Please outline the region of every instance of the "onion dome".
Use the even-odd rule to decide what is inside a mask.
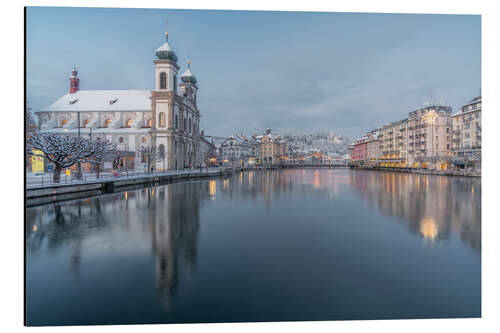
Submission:
[[[172,49],[168,43],[168,32],[165,33],[166,37],[166,42],[156,50],[156,53],[155,53],[158,58],[158,59],[171,60],[175,62],[177,61],[177,57]]]
[[[196,84],[197,82],[196,78],[195,78],[190,69],[191,60],[188,60],[188,68],[181,76],[181,80],[185,83],[189,83]]]

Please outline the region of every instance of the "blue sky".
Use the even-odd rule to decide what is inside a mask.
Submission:
[[[391,121],[405,118],[409,111],[422,107],[425,101],[442,100],[456,111],[463,104],[479,94],[481,86],[481,17],[469,15],[436,15],[234,11],[196,11],[192,10],[30,7],[27,11],[27,74],[27,98],[33,108],[38,109],[50,104],[69,91],[69,76],[73,65],[78,66],[81,89],[154,89],[154,52],[164,41],[165,22],[168,18],[169,42],[178,56],[181,73],[185,70],[187,58],[191,53],[192,70],[199,83],[199,106],[202,116],[201,124],[209,135],[228,135],[242,132],[248,134],[259,132],[270,126],[274,131],[295,130],[305,132],[332,130],[353,137]]]

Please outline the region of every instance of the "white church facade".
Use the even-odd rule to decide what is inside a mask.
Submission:
[[[165,43],[156,50],[155,69],[155,90],[79,90],[78,71],[74,67],[70,79],[70,92],[60,98],[50,106],[34,112],[39,122],[41,132],[62,135],[75,135],[88,136],[97,140],[107,140],[116,144],[119,151],[130,152],[133,167],[139,169],[144,166],[145,158],[139,154],[141,146],[156,147],[161,157],[160,161],[156,162],[156,170],[195,168],[206,163],[200,156],[200,113],[197,107],[197,81],[190,69],[190,60],[187,69],[180,77],[180,84],[178,78],[179,67],[177,57],[168,42],[168,32]]]

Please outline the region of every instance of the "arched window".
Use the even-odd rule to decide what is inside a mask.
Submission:
[[[152,119],[148,119],[146,123],[146,127],[151,128],[152,126]]]
[[[160,75],[160,89],[166,89],[166,74],[165,72],[161,72]]]
[[[175,127],[177,130],[178,126],[178,115],[175,115]]]
[[[128,119],[126,122],[125,127],[130,128],[132,125],[132,121],[133,123],[132,119]]]
[[[111,119],[106,119],[104,123],[104,127],[107,128],[108,128],[111,122]]]
[[[159,119],[160,127],[165,127],[165,115],[162,111],[159,115]]]
[[[192,121],[190,117],[189,119],[189,133],[193,132],[192,131]]]
[[[82,128],[83,126],[83,128],[87,127],[88,123],[89,123],[89,119],[85,119],[83,122]]]
[[[119,137],[119,143],[123,143],[124,142],[124,138],[123,137]]]
[[[173,89],[175,93],[177,90],[177,77],[178,76],[174,75],[174,85]]]
[[[67,119],[63,119],[61,122],[61,127],[62,127],[67,124],[68,120]]]
[[[145,143],[147,142],[147,139],[144,135],[141,140],[144,144]]]
[[[162,159],[164,159],[165,155],[165,146],[162,144],[160,144],[159,147],[159,155],[161,156],[158,156]]]

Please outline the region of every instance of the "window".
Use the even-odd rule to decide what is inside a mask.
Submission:
[[[104,127],[107,128],[108,128],[111,122],[111,119],[106,119],[104,123]]]
[[[162,111],[159,116],[159,119],[160,127],[165,127],[165,115]]]
[[[163,159],[165,156],[165,146],[162,144],[160,144],[159,147],[159,154],[161,159]]]
[[[146,122],[146,127],[151,128],[152,126],[152,119],[148,119]]]
[[[175,127],[177,130],[178,126],[178,115],[175,115]]]
[[[173,89],[175,93],[177,90],[177,77],[178,76],[174,75],[174,85]]]
[[[144,135],[141,139],[142,143],[146,143],[147,141],[147,139]]]
[[[187,120],[188,119],[184,118],[184,125],[183,123],[184,126],[183,127],[184,131],[187,131]]]
[[[83,122],[82,128],[83,126],[84,128],[87,127],[88,123],[89,123],[89,119],[85,119]]]
[[[165,72],[161,72],[160,75],[160,89],[166,89],[166,74]]]
[[[124,138],[123,137],[119,137],[119,143],[123,143],[124,142]]]
[[[192,120],[193,119],[189,118],[189,131],[191,134],[192,130]]]
[[[132,119],[128,119],[126,122],[125,126],[126,128],[130,128],[132,125],[132,121],[133,123]]]
[[[174,153],[177,154],[177,141],[175,141],[174,149]]]
[[[61,122],[61,127],[62,127],[67,124],[68,120],[67,119],[63,119]]]

